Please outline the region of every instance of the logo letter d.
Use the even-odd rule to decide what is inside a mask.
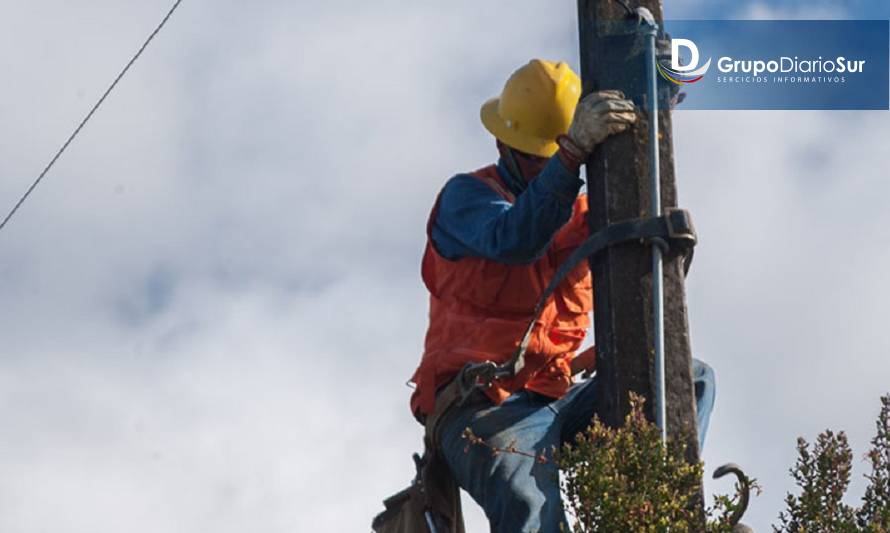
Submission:
[[[671,68],[678,72],[685,72],[694,70],[698,65],[700,57],[698,47],[693,41],[686,39],[672,39],[671,42],[672,53],[671,62]],[[687,48],[690,52],[691,56],[690,61],[687,65],[683,66],[679,65],[679,59],[680,57],[679,50],[681,46]]]

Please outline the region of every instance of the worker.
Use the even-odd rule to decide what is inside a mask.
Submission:
[[[560,264],[588,236],[586,195],[580,194],[579,167],[599,143],[634,126],[637,120],[635,106],[619,91],[605,90],[589,94],[579,102],[580,79],[566,63],[534,59],[514,72],[498,97],[485,102],[481,109],[482,124],[494,136],[499,158],[497,164],[450,178],[436,199],[427,227],[428,240],[422,263],[422,278],[430,293],[429,325],[422,359],[411,381],[416,385],[410,403],[413,414],[422,422],[435,410],[437,395],[466,364],[487,361],[502,363],[511,357],[533,314],[537,300]],[[595,348],[578,353],[589,327],[592,308],[592,279],[585,260],[558,287],[535,326],[522,370],[515,377],[494,382],[445,414],[439,421],[437,445],[455,480],[483,509],[494,532],[556,532],[567,526],[561,501],[557,471],[553,462],[539,463],[533,457],[571,440],[590,424],[595,410],[596,377],[574,384],[572,378],[582,370],[595,368]],[[703,443],[714,399],[714,373],[705,363],[693,361],[699,440]],[[463,432],[468,428],[490,446],[504,449],[510,446],[525,453],[494,453],[484,446],[469,446]]]

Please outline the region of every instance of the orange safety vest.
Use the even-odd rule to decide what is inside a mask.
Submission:
[[[431,232],[440,203],[438,197],[427,224],[427,244],[422,263],[422,277],[430,293],[429,325],[422,359],[411,380],[417,386],[411,398],[411,410],[416,414],[427,415],[433,411],[436,391],[454,378],[466,363],[484,361],[505,362],[512,356],[533,314],[537,301],[558,267],[587,236],[587,197],[583,195],[576,198],[571,219],[557,232],[545,254],[533,263],[524,265],[509,265],[478,257],[465,257],[455,261],[446,259],[437,252],[432,242]],[[498,405],[511,394],[524,388],[554,398],[563,396],[571,384],[571,362],[580,346],[590,325],[590,312],[592,308],[592,280],[588,264],[586,260],[575,268],[557,288],[538,319],[530,340],[523,369],[513,379],[497,381],[485,392]],[[500,194],[506,201],[513,203],[515,199],[500,177],[495,166],[489,166],[470,174]]]

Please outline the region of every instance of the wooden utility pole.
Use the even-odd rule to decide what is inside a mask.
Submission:
[[[613,427],[621,425],[629,409],[628,396],[631,390],[647,398],[648,413],[654,421],[655,383],[652,301],[652,254],[650,246],[630,243],[611,248],[591,258],[594,285],[598,388],[598,414],[605,423]],[[618,0],[578,0],[583,94],[605,89],[619,89],[644,111],[646,78],[644,46],[634,33],[626,31],[632,24],[613,24],[628,20],[628,8]],[[587,164],[591,232],[596,231],[612,223],[650,215],[648,143],[649,119],[642,111],[638,124],[627,133],[612,137],[594,151]],[[696,436],[694,392],[691,371],[691,353],[687,319],[682,259],[675,254],[667,254],[664,259],[664,292],[666,419],[669,437],[686,439],[689,461],[698,461],[699,451]],[[660,156],[662,208],[678,206],[672,146],[670,111],[664,108],[660,113]],[[634,5],[648,8],[660,25],[663,19],[661,0],[634,0]]]

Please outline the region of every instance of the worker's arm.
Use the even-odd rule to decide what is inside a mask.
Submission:
[[[438,214],[432,229],[432,240],[440,254],[449,259],[456,260],[467,256],[484,258],[508,264],[524,264],[533,262],[543,254],[557,230],[569,220],[574,202],[582,183],[577,174],[578,163],[586,160],[592,149],[610,135],[626,131],[636,120],[633,102],[624,99],[622,92],[607,90],[590,94],[581,100],[576,108],[565,146],[572,155],[568,160],[575,160],[570,171],[559,155],[552,157],[544,169],[511,204],[482,182],[470,176],[458,175],[448,182],[440,197]]]
[[[432,229],[432,238],[438,252],[448,259],[455,260],[465,257],[480,257],[508,264],[528,264],[539,258],[547,248],[556,231],[568,221],[582,182],[575,173],[569,171],[558,157],[552,157],[544,169],[511,204],[482,181],[467,175],[457,175],[447,183],[441,194],[437,216]]]

